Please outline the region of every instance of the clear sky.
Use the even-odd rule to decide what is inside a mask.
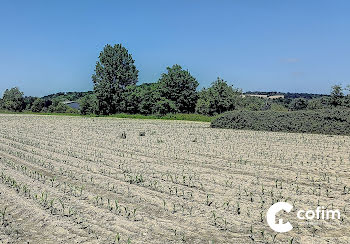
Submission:
[[[91,0],[71,1],[0,0],[0,95],[7,88],[17,86],[27,95],[39,96],[62,91],[82,91],[91,90],[93,86],[91,79],[99,53],[107,43],[111,44],[122,43],[132,54],[139,72],[139,82],[156,82],[166,67],[177,63],[190,71],[200,83],[200,87],[207,87],[219,76],[245,91],[251,90],[329,93],[331,84],[350,84],[350,1],[294,0],[275,1],[265,0],[217,0],[207,1],[201,0],[123,1]]]

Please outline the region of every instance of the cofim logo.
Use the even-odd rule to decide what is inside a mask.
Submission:
[[[267,212],[266,218],[267,222],[271,229],[277,232],[281,233],[290,231],[293,227],[289,222],[283,223],[283,219],[279,219],[278,223],[276,223],[276,215],[282,210],[288,213],[293,209],[292,205],[286,202],[277,202],[270,207]],[[313,210],[299,210],[297,213],[297,218],[301,220],[307,220],[320,219],[324,220],[335,219],[340,219],[340,210],[330,210],[320,206]]]
[[[267,212],[267,217],[266,215],[268,225],[272,228],[271,229],[277,232],[287,232],[293,229],[292,225],[289,222],[285,223],[283,223],[283,219],[279,219],[279,221],[277,225],[276,222],[276,217],[277,213],[283,210],[289,213],[292,209],[294,207],[290,204],[285,202],[277,202],[271,206]]]

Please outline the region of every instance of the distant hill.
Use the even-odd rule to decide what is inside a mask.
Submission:
[[[278,95],[284,95],[285,100],[286,99],[303,98],[308,99],[317,98],[325,96],[330,96],[328,95],[323,94],[303,93],[293,93],[287,92],[287,93],[272,91],[268,92],[262,91],[248,91],[243,94],[253,94],[258,95],[256,94],[263,95],[271,96]],[[86,92],[60,92],[41,97],[45,100],[49,100],[58,99],[64,101],[66,100],[71,101],[76,101],[87,95],[93,94],[93,91],[88,91]],[[150,85],[148,84],[142,84],[145,85]]]
[[[53,94],[52,94],[42,97],[45,100],[51,100],[55,99],[64,100],[74,101],[78,100],[83,97],[87,95],[93,94],[93,91],[88,91],[86,92],[60,92]]]
[[[253,91],[255,92],[249,91],[247,92],[243,93],[246,94],[253,94],[257,95],[257,94],[270,96],[279,95],[284,95],[285,100],[286,99],[290,99],[301,98],[308,99],[317,98],[325,96],[330,96],[328,95],[322,94],[304,93],[291,93],[287,92],[287,93],[273,91],[271,92]]]

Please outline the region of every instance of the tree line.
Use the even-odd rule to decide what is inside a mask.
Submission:
[[[325,108],[338,107],[350,108],[350,96],[343,93],[349,91],[350,87],[343,88],[339,85],[333,86],[330,96],[316,96],[294,98],[289,97],[272,100],[249,96],[242,96],[242,90],[234,87],[224,80],[218,77],[209,88],[204,88],[198,91],[199,84],[196,78],[192,76],[190,72],[177,64],[167,68],[166,72],[162,74],[158,81],[154,83],[145,83],[138,85],[138,71],[135,65],[135,61],[127,49],[120,44],[113,45],[106,45],[99,55],[92,79],[94,87],[93,92],[60,93],[40,98],[34,97],[24,97],[22,92],[17,87],[6,90],[0,102],[0,108],[12,111],[29,110],[33,112],[72,113],[107,115],[119,113],[138,114],[155,114],[164,115],[170,113],[197,113],[211,116],[234,110],[248,110],[253,111],[270,110],[274,111],[301,110],[312,110]],[[71,100],[78,101],[80,105],[80,111],[76,110],[64,104],[64,100]]]

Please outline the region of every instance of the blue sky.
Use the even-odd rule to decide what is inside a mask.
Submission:
[[[166,67],[177,63],[190,71],[200,83],[200,87],[207,87],[219,76],[245,91],[251,90],[329,93],[332,84],[350,84],[350,1],[294,0],[277,1],[261,0],[223,0],[201,1],[197,0],[171,1],[110,1],[104,0],[88,1],[30,1],[0,0],[0,95],[7,88],[17,86],[27,95],[40,96],[61,91],[82,91],[91,90],[93,86],[91,79],[99,53],[107,43],[111,44],[122,43],[132,54],[139,72],[139,82],[156,82]]]

